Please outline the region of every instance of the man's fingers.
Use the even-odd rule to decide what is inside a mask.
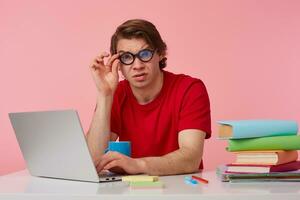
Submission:
[[[95,58],[94,62],[99,63],[103,63],[105,57],[109,57],[109,53],[108,53],[104,51],[105,52],[103,52],[98,56]]]
[[[100,53],[99,58],[103,59],[105,57],[109,57],[110,54],[109,53],[104,51],[105,52]]]
[[[109,152],[108,152],[101,157],[101,161],[99,163],[100,167],[102,167],[102,168],[108,163],[114,160],[121,159],[122,157],[122,155],[120,153],[111,151]]]
[[[100,67],[99,63],[98,63],[94,61],[93,63],[92,61],[92,64],[90,66],[91,69],[95,70],[100,69]]]
[[[95,58],[95,62],[98,63],[104,62],[103,61],[103,59],[99,56]]]
[[[119,59],[117,59],[113,62],[112,67],[112,73],[117,76],[119,75],[118,72],[119,67],[120,63]]]
[[[95,58],[95,61],[98,63],[103,62],[105,57],[109,57],[110,54],[106,52],[103,52]]]
[[[119,153],[119,152],[114,151],[110,151],[108,152],[102,156],[100,163],[101,163],[102,160],[109,161],[116,159],[118,159],[123,158],[121,157],[125,155]]]
[[[110,162],[103,167],[104,170],[108,170],[114,167],[118,166],[119,162],[119,160],[114,160]]]
[[[100,68],[105,66],[105,69],[105,70],[110,71],[112,71],[112,66],[115,61],[119,56],[119,54],[115,54],[109,58],[106,64],[107,65],[104,65],[104,59],[105,57],[109,57],[110,55],[110,54],[106,52],[103,52],[95,58],[90,66],[92,69],[97,70],[95,69]]]
[[[96,166],[96,169],[98,173],[103,170],[103,166],[102,168],[99,164]]]
[[[118,52],[116,55],[115,53],[112,57],[111,55],[111,59],[110,57],[106,65],[106,66],[110,67],[111,70],[111,68],[113,63],[117,58],[118,60],[119,55]]]
[[[109,57],[110,54],[106,52],[103,52],[95,58],[90,66],[91,68],[95,68],[99,67],[99,63],[100,64],[104,65],[104,59],[105,57]]]

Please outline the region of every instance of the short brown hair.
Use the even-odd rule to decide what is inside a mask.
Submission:
[[[167,46],[163,40],[162,39],[158,31],[154,25],[150,22],[142,19],[131,19],[118,26],[114,34],[112,35],[111,39],[111,43],[110,50],[111,54],[116,54],[117,52],[117,43],[119,39],[130,39],[134,38],[143,39],[146,41],[149,46],[157,51],[159,55],[163,55],[164,57],[159,63],[159,66],[162,70],[162,68],[166,67],[166,62],[167,58],[165,56],[166,56]]]

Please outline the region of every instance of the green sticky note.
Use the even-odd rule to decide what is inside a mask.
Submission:
[[[130,182],[130,187],[133,188],[140,189],[145,188],[143,189],[150,188],[163,188],[164,186],[164,184],[160,181],[151,182],[147,181],[142,181],[138,182]]]

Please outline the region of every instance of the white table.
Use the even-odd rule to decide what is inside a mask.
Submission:
[[[164,189],[131,190],[124,182],[100,183],[94,183],[73,181],[54,179],[33,177],[25,170],[0,177],[0,199],[11,200],[23,199],[40,200],[52,199],[56,200],[61,199],[66,200],[70,199],[75,200],[92,200],[96,199],[111,200],[121,200],[134,199],[138,200],[145,199],[149,200],[160,199],[166,199],[173,200],[182,199],[186,200],[195,199],[199,200],[204,199],[223,200],[248,199],[261,200],[259,199],[285,200],[300,199],[300,182],[292,183],[293,182],[283,183],[224,183],[219,181],[216,176],[214,171],[204,172],[198,175],[209,180],[209,184],[200,184],[195,186],[184,184],[184,178],[186,175],[171,176],[159,177],[166,184]]]

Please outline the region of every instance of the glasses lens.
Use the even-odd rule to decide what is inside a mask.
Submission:
[[[133,63],[134,58],[132,54],[128,53],[125,53],[120,56],[120,61],[124,64],[129,65]]]
[[[147,61],[151,60],[152,56],[153,56],[153,52],[150,50],[147,49],[140,51],[138,55],[140,59],[141,60],[146,62]]]

